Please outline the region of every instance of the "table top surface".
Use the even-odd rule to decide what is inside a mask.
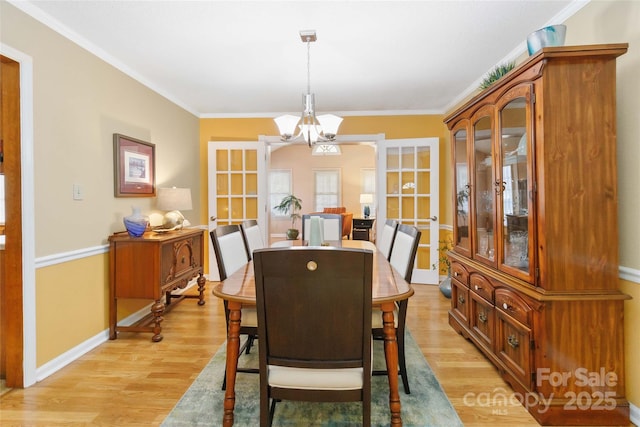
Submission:
[[[392,301],[397,301],[409,298],[413,295],[414,291],[410,284],[393,268],[385,257],[378,251],[373,243],[367,241],[351,240],[344,240],[336,242],[331,242],[331,246],[336,247],[370,249],[373,253],[372,301],[374,305]],[[213,289],[214,295],[225,300],[251,304],[256,304],[253,262],[251,261],[230,276],[224,281],[217,284]],[[294,248],[286,249],[292,246],[302,246],[304,242],[298,241],[287,241],[277,242],[271,247],[281,247],[285,250],[295,250]]]

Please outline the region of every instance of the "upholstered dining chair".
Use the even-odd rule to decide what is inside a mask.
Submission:
[[[390,255],[395,235],[397,231],[398,221],[388,219],[385,223],[380,237],[377,243],[378,250],[388,259]]]
[[[417,227],[403,224],[399,224],[397,228],[392,245],[390,260],[392,267],[401,274],[407,282],[411,282],[415,259],[421,235],[421,233]],[[405,347],[405,334],[406,314],[408,306],[408,298],[396,304],[397,307],[394,313],[394,319],[398,349],[399,374],[402,380],[405,393],[410,395],[410,388],[406,366]],[[373,311],[372,316],[372,332],[374,339],[384,339],[382,318],[380,312]],[[373,375],[387,375],[387,371],[375,370]]]
[[[316,217],[323,218],[324,241],[338,241],[342,240],[342,215],[338,214],[315,213],[313,214],[306,214],[302,216],[302,222],[303,226],[302,231],[302,241],[309,240],[311,227],[311,217]]]
[[[254,250],[264,248],[265,246],[261,231],[256,220],[247,220],[242,222],[241,227],[245,241],[245,243],[249,251],[249,258],[252,259],[252,254]]]
[[[337,402],[362,401],[362,425],[370,427],[371,401],[371,343],[372,251],[363,249],[326,247],[261,248],[254,253],[254,265],[258,319],[260,374],[260,426],[271,426],[277,402],[283,400],[324,401]]]
[[[222,225],[210,232],[212,242],[217,262],[220,280],[223,281],[229,276],[239,269],[246,265],[250,259],[250,253],[248,248],[240,225]],[[255,307],[243,307],[241,311],[241,320],[240,334],[247,334],[247,339],[239,352],[249,354],[254,341],[257,335],[257,316]],[[225,317],[227,330],[229,326],[229,312],[226,300],[224,304],[225,310]],[[258,373],[258,369],[248,368],[239,368],[238,372]],[[226,387],[226,369],[222,387],[223,391]]]

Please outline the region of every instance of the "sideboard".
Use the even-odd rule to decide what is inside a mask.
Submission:
[[[137,332],[153,332],[152,341],[157,342],[163,340],[161,324],[164,314],[171,307],[172,299],[197,298],[199,306],[205,304],[204,295],[206,279],[203,275],[204,243],[204,230],[197,228],[190,228],[160,234],[150,230],[140,237],[131,237],[125,232],[112,234],[109,238],[110,248],[109,260],[110,270],[109,309],[110,339],[117,339],[117,333],[122,331]],[[149,314],[133,325],[123,326],[117,324],[117,302],[119,298],[128,299],[148,299],[153,301]],[[198,295],[174,295],[172,291],[186,288],[190,281],[197,276]]]

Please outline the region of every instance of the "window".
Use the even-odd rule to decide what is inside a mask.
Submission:
[[[291,170],[271,170],[269,173],[269,186],[270,208],[272,215],[279,217],[289,217],[288,213],[282,213],[274,210],[274,207],[280,204],[281,200],[286,196],[292,193],[291,178],[292,173]]]
[[[324,169],[322,170],[314,170],[315,193],[314,191],[315,205],[314,210],[317,212],[321,212],[326,207],[336,207],[340,206],[340,190],[341,186],[340,169]]]

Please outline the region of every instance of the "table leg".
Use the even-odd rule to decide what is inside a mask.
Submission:
[[[383,303],[381,307],[382,312],[384,340],[384,348],[389,384],[389,404],[391,415],[391,420],[390,425],[395,426],[402,426],[401,409],[401,405],[398,388],[398,349],[394,319],[395,302]]]
[[[205,303],[204,296],[206,279],[201,272],[197,280],[199,296],[198,305],[204,305]]]
[[[240,343],[241,303],[228,301],[229,321],[227,343],[226,366],[226,386],[224,403],[223,427],[233,426],[234,421],[235,391],[235,384]]]
[[[161,333],[162,328],[161,327],[161,323],[164,319],[163,320],[163,316],[165,309],[165,304],[161,300],[157,300],[151,307],[151,311],[153,315],[153,332],[154,334],[152,338],[152,342],[158,342],[162,340],[163,336]]]

